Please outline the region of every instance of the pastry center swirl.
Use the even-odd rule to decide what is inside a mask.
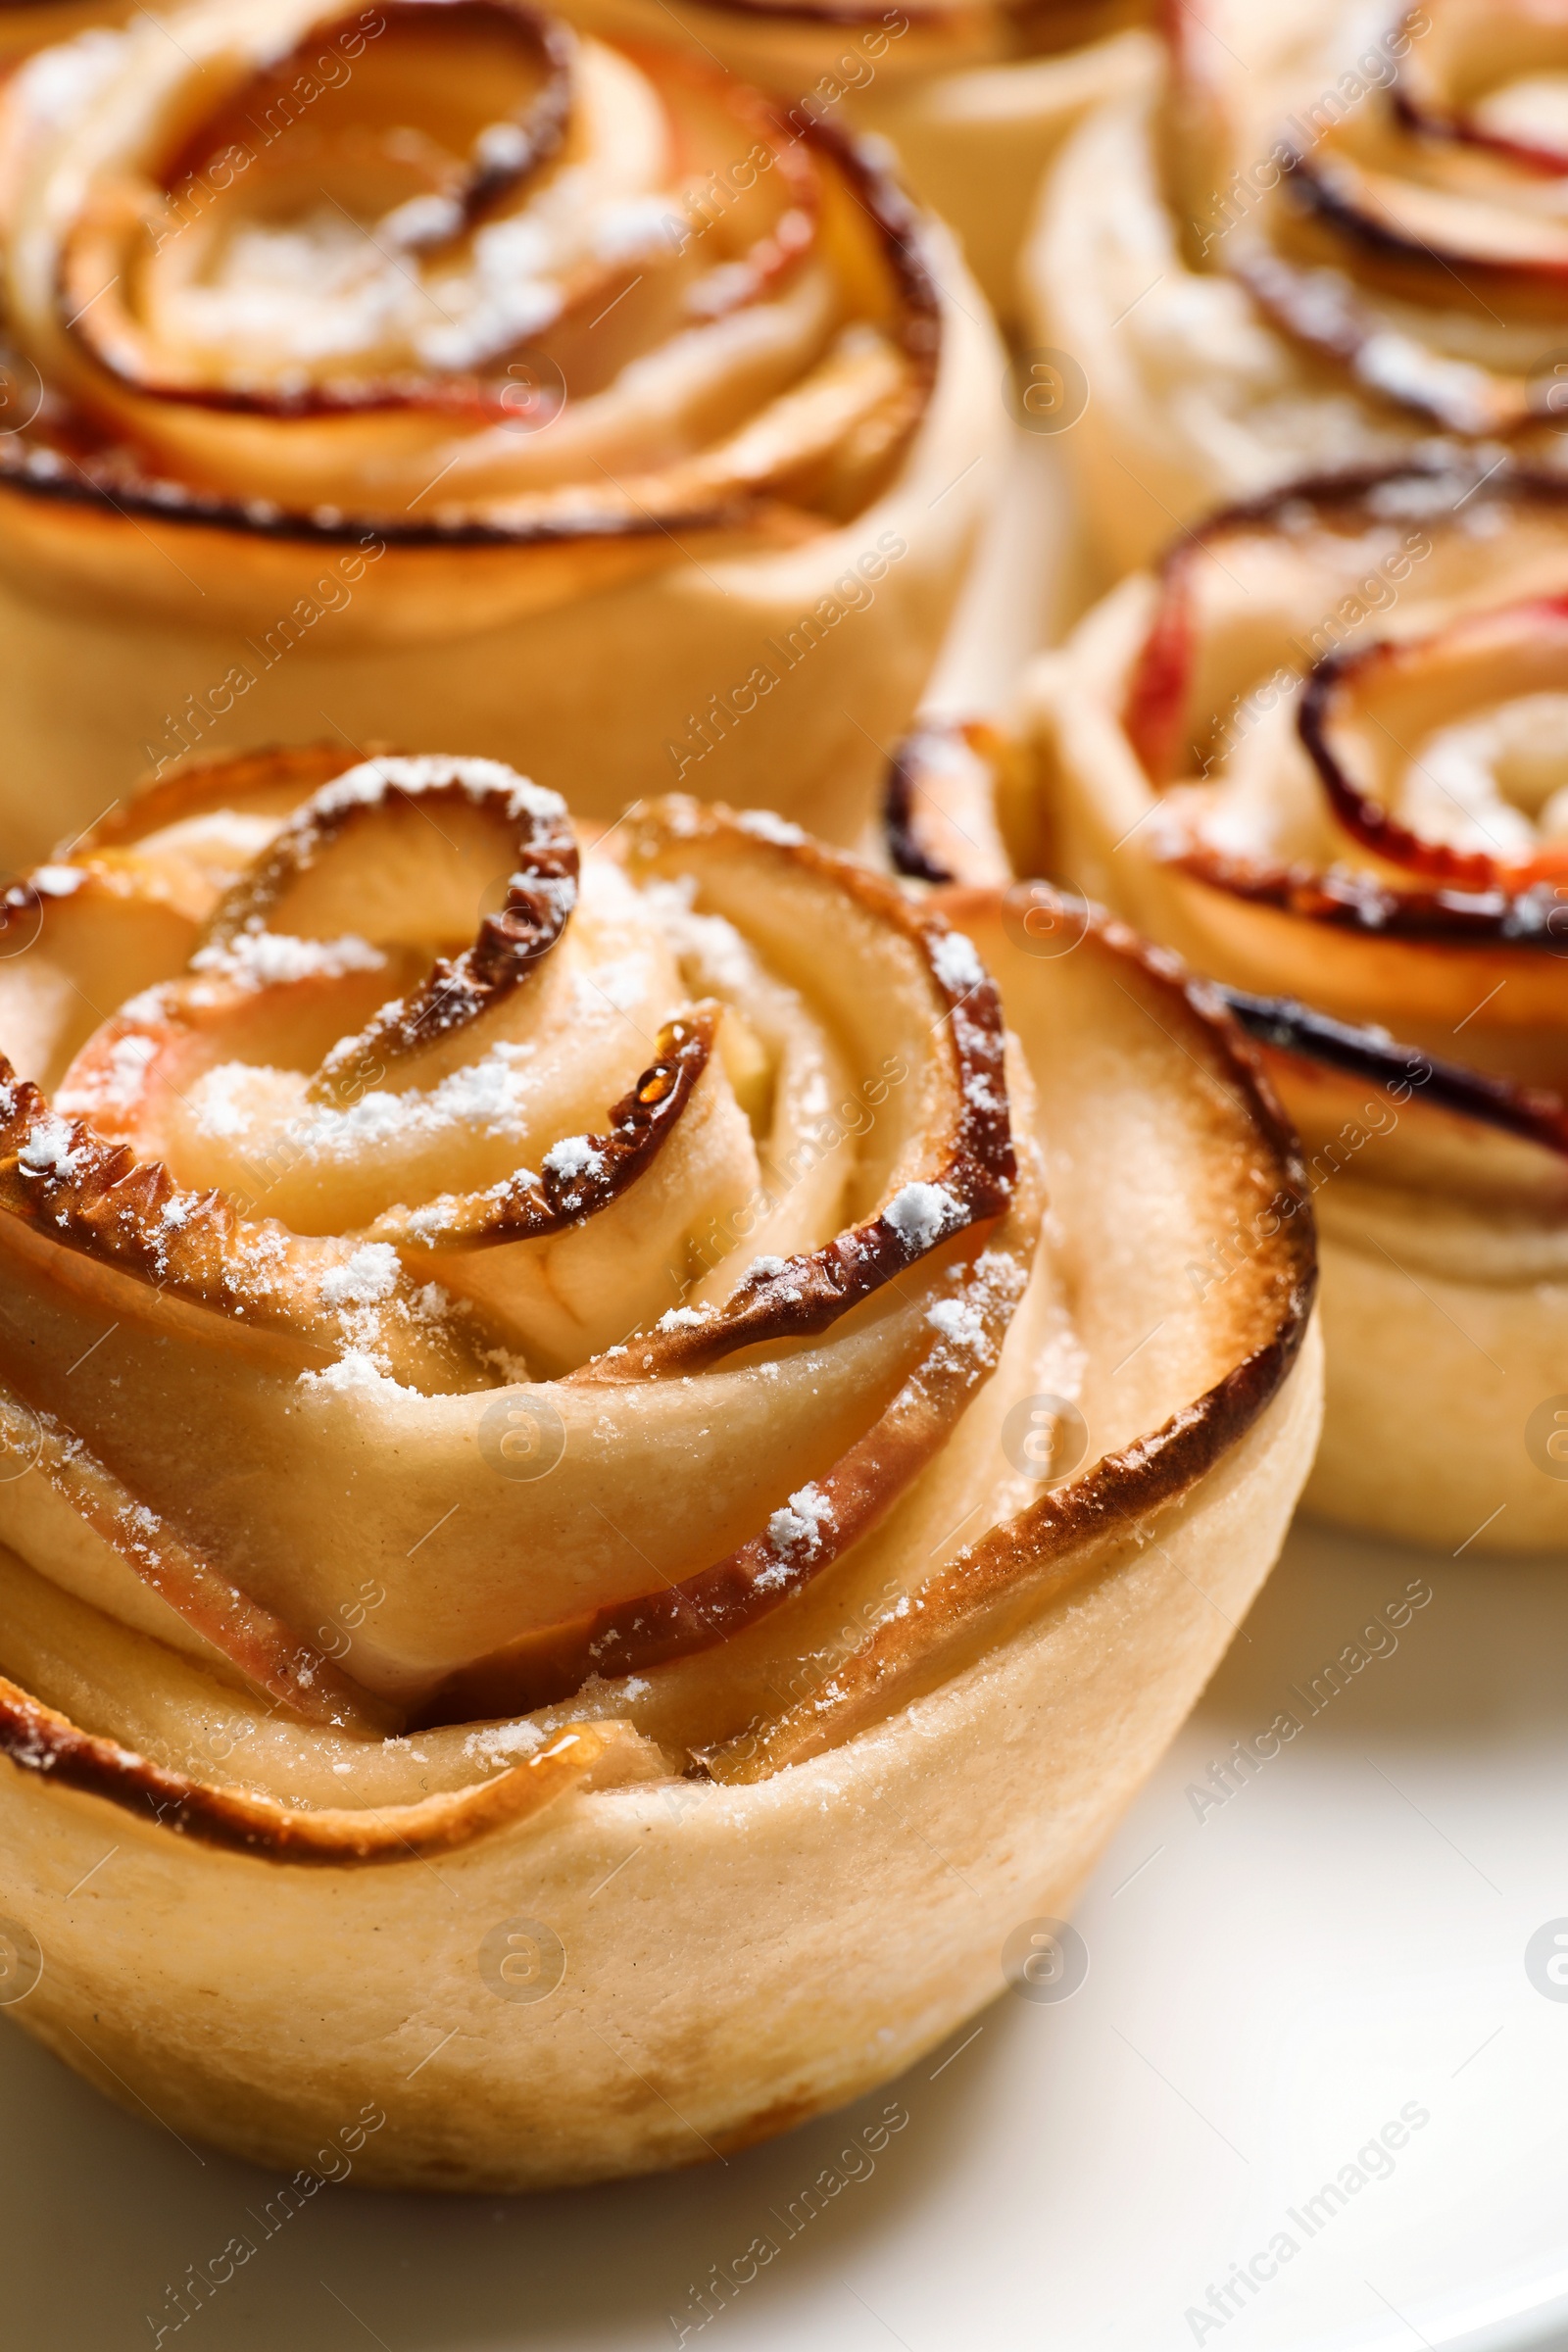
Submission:
[[[126,848],[90,844],[79,866],[42,870],[14,912],[37,916],[40,955],[74,970],[73,943],[114,928],[127,978],[182,909],[184,952],[36,1079],[11,1072],[0,1097],[3,1233],[57,1316],[119,1319],[106,1370],[0,1366],[67,1457],[74,1438],[288,1642],[316,1622],[344,1531],[280,1494],[261,1525],[244,1498],[281,1458],[354,1496],[352,1528],[390,1595],[356,1661],[367,1691],[440,1713],[511,1708],[720,1642],[801,1591],[882,1519],[948,1439],[993,1367],[1024,1280],[1037,1211],[1015,1156],[997,992],[965,938],[775,820],[649,804],[583,857],[559,800],[491,760],[368,760],[277,806],[203,807],[200,793]],[[170,1453],[169,1430],[217,1464],[194,1494]],[[122,1388],[126,1348],[161,1404],[150,1419]]]

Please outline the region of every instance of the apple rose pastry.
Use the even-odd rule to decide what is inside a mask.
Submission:
[[[1007,1936],[1062,1908],[1207,1675],[1275,1551],[1317,1437],[1312,1234],[1298,1162],[1234,1027],[1117,929],[1081,926],[1073,955],[1041,960],[999,892],[971,894],[962,930],[792,827],[677,799],[642,805],[584,854],[557,798],[491,761],[296,753],[185,771],[11,893],[17,952],[0,964],[0,1930],[23,1960],[20,2019],[90,2078],[228,2147],[293,2166],[345,2120],[379,2111],[362,2178],[505,2190],[686,2163],[778,2130],[894,2074],[1000,1989]],[[1271,1204],[1274,1234],[1224,1291],[1199,1298],[1185,1260]]]
[[[959,5],[842,6],[838,0],[706,0],[673,16],[656,0],[567,0],[566,15],[606,38],[686,39],[694,51],[790,96],[787,120],[803,135],[820,122],[841,120],[891,139],[915,194],[958,231],[971,268],[991,303],[1006,316],[1017,308],[1016,263],[1042,172],[1067,133],[1095,105],[1144,84],[1155,63],[1148,28],[1155,13],[1153,0],[959,0]]]
[[[1488,1524],[1487,1547],[1522,1549],[1568,1542],[1568,1489],[1532,1417],[1562,1389],[1561,1340],[1568,1286],[1568,486],[1537,478],[1410,472],[1306,488],[1222,515],[1180,541],[1158,576],[1124,581],[1033,684],[1045,800],[1034,866],[1065,874],[1232,987],[1306,1142],[1323,1242],[1329,1382],[1325,1442],[1307,1499],[1332,1516],[1453,1546]],[[1244,1234],[1194,1279],[1222,1282]]]
[[[1043,338],[1071,351],[1095,389],[1090,413],[1069,442],[1097,535],[1121,564],[1141,563],[1179,519],[1325,467],[1388,463],[1436,437],[1561,469],[1568,411],[1568,16],[1536,0],[1424,0],[1368,41],[1365,12],[1330,11],[1327,38],[1304,0],[1248,14],[1214,0],[1171,10],[1169,80],[1162,98],[1139,94],[1101,111],[1066,151],[1031,249],[1028,274]]]
[[[854,839],[874,795],[878,740],[903,725],[917,697],[957,587],[1002,419],[995,339],[951,246],[873,166],[826,130],[795,133],[767,100],[704,64],[606,45],[511,0],[400,0],[345,18],[304,0],[213,0],[38,57],[0,100],[0,231],[15,430],[0,436],[0,680],[11,723],[0,847],[30,857],[98,814],[114,792],[196,750],[274,738],[456,740],[466,753],[518,757],[589,813],[614,815],[630,791],[703,780]]]

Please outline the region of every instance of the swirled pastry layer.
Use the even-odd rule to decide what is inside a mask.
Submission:
[[[597,39],[513,0],[403,0],[343,15],[297,0],[206,0],[39,54],[0,93],[0,269],[5,314],[0,447],[0,689],[12,720],[0,841],[26,859],[93,818],[113,794],[187,756],[279,740],[443,741],[524,767],[600,818],[670,785],[776,808],[835,840],[858,835],[881,741],[913,710],[957,592],[1004,418],[993,394],[1003,361],[950,239],[831,124],[794,126],[774,102],[700,58]]]
[[[613,38],[677,41],[782,93],[787,121],[803,133],[814,122],[849,123],[892,140],[910,188],[956,230],[982,289],[1002,316],[1016,311],[1016,259],[1042,172],[1067,131],[1093,105],[1143,83],[1151,66],[1151,0],[963,0],[963,5],[844,6],[837,0],[706,0],[672,18],[653,0],[568,0],[566,14],[592,31]]]
[[[1568,509],[1558,485],[1504,475],[1408,473],[1286,495],[1218,521],[1172,553],[1123,706],[1127,737],[1157,798],[1138,855],[1204,930],[1206,963],[1230,977],[1259,980],[1275,956],[1274,985],[1442,1050],[1462,1020],[1467,1056],[1560,1083],[1564,1070],[1564,900],[1568,707],[1561,599],[1568,586]]]
[[[1568,170],[1567,49],[1560,12],[1523,3],[1482,9],[1474,0],[1435,0],[1396,21],[1388,37],[1389,78],[1350,104],[1284,123],[1272,155],[1278,182],[1239,220],[1221,197],[1193,207],[1192,234],[1201,247],[1222,239],[1226,265],[1292,340],[1344,371],[1360,391],[1463,438],[1512,434],[1555,414],[1563,395],[1553,371],[1563,329],[1568,235],[1561,214]],[[1178,37],[1175,147],[1186,129],[1212,133],[1212,59],[1200,26]],[[1213,151],[1187,163],[1182,184],[1192,193]]]
[[[463,531],[522,542],[659,537],[661,524],[708,525],[752,514],[776,532],[863,507],[896,460],[927,398],[935,355],[935,300],[892,200],[838,152],[784,135],[761,98],[710,71],[584,39],[513,0],[398,0],[348,18],[304,0],[214,0],[180,14],[177,41],[150,22],[101,45],[52,57],[12,85],[3,124],[9,317],[16,368],[37,371],[48,396],[6,463],[19,486],[166,509],[181,503],[264,529],[286,520]],[[730,210],[710,221],[694,208],[706,178],[740,156],[750,161]]]
[[[601,2178],[743,2144],[885,2077],[984,1999],[1017,1903],[1062,1902],[1202,1682],[1274,1552],[1316,1437],[1313,1233],[1294,1150],[1233,1027],[1171,968],[1081,910],[1072,955],[1044,961],[1008,898],[980,890],[940,911],[778,822],[675,800],[638,806],[601,838],[573,829],[560,801],[493,761],[314,752],[187,770],[109,819],[7,899],[0,1009],[0,1915],[46,1957],[23,2022],[198,2134],[297,2163],[333,2104],[386,2115],[366,2179],[478,2188]],[[109,1820],[134,1877],[78,1939],[79,1842]],[[1200,1296],[1185,1262],[1244,1215],[1269,1228],[1238,1281]],[[255,1955],[203,2003],[190,1990],[220,1947]],[[887,1917],[919,1921],[919,1946],[886,1947]]]
[[[1526,1550],[1562,1544],[1565,1490],[1532,1432],[1556,1392],[1568,1266],[1568,498],[1550,477],[1441,468],[1306,484],[1214,518],[1177,543],[1158,576],[1126,580],[1037,675],[1039,816],[1028,855],[1102,897],[1229,985],[1302,1135],[1323,1234],[1329,1390],[1324,1445],[1308,1498],[1331,1517],[1454,1547],[1488,1522],[1487,1548]],[[1223,1252],[1201,1278],[1226,1279]]]
[[[541,1704],[584,1683],[707,1651],[800,1592],[880,1521],[949,1438],[990,1369],[1028,1274],[1039,1205],[1012,1148],[997,997],[970,947],[770,820],[729,820],[679,802],[636,815],[583,863],[560,802],[490,762],[384,759],[360,767],[306,755],[190,778],[12,895],[12,925],[37,934],[2,972],[10,1174],[1,1179],[26,1343],[14,1409],[37,1414],[52,1494],[111,1531],[81,1590],[196,1656],[218,1651],[326,1721],[370,1721],[383,1701],[444,1719]],[[355,1648],[353,1691],[310,1648],[350,1557],[382,1594]],[[860,1106],[864,1137],[817,1150],[817,1123],[847,1098]],[[83,1359],[77,1338],[107,1308],[117,1345]],[[805,943],[830,922],[838,955],[823,972]],[[42,1488],[10,1488],[25,1521]]]
[[[1438,435],[1556,470],[1561,466],[1568,140],[1563,131],[1563,26],[1556,9],[1440,0],[1372,23],[1358,10],[1314,11],[1295,0],[1263,13],[1214,3],[1172,12],[1166,90],[1153,104],[1105,111],[1067,156],[1030,266],[1038,313],[1096,383],[1101,408],[1074,454],[1094,478],[1093,499],[1107,539],[1125,559],[1147,554],[1177,516],[1328,466],[1386,462]],[[1115,513],[1113,457],[1130,470],[1136,513]]]

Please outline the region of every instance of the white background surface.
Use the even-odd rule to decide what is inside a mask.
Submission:
[[[736,2257],[832,2165],[892,2097],[909,2121],[693,2342],[722,2352],[1174,2352],[1198,2342],[1229,2352],[1409,2352],[1420,2345],[1495,2352],[1568,2348],[1568,2004],[1542,1997],[1523,1968],[1529,1936],[1568,1910],[1568,1564],[1433,1560],[1300,1526],[1199,1712],[1124,1825],[1076,1917],[1091,1953],[1088,1982],[1062,2005],[1031,2005],[1009,1994],[889,2092],[742,2157],[674,2178],[530,2201],[380,2198],[348,2185],[323,2189],[167,2344],[188,2352],[627,2352],[674,2344],[694,2287]],[[152,2343],[169,2287],[255,2223],[277,2181],[113,2110],[17,2032],[0,2031],[0,2345],[37,2352],[100,2352]],[[984,708],[1049,620],[1041,591],[1013,593],[1022,559],[1039,581],[1057,514],[1046,448],[1029,447],[945,680],[950,701]],[[1238,1794],[1200,1819],[1187,1790],[1231,1744],[1260,1732],[1413,1576],[1431,1582],[1432,1602]],[[1395,2162],[1310,2238],[1288,2218],[1410,2101],[1431,2116]],[[1241,2311],[1200,2334],[1185,2315],[1285,2228],[1301,2249]]]

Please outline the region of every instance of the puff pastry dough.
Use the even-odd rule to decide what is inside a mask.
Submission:
[[[1092,532],[1118,566],[1144,562],[1179,521],[1308,472],[1392,462],[1434,442],[1560,471],[1568,455],[1568,348],[1561,289],[1568,240],[1559,206],[1568,152],[1559,13],[1522,1],[1428,0],[1380,24],[1361,10],[1283,0],[1265,10],[1187,0],[1171,14],[1165,87],[1108,104],[1081,128],[1060,160],[1025,263],[1039,338],[1069,350],[1093,386],[1089,412],[1062,445],[1079,473]]]
[[[1307,485],[1214,519],[1180,542],[1159,574],[1126,580],[1034,674],[1040,831],[1016,850],[1024,864],[1065,875],[1229,985],[1303,1135],[1323,1243],[1329,1379],[1325,1440],[1307,1500],[1330,1516],[1419,1541],[1515,1551],[1560,1546],[1568,1535],[1568,1485],[1554,1449],[1568,1288],[1568,696],[1564,696],[1568,485],[1508,474],[1404,470],[1362,482]],[[1229,1280],[1230,1249],[1200,1279]]]
[[[1145,85],[1154,65],[1151,0],[966,0],[957,6],[871,6],[847,10],[832,0],[704,0],[673,18],[654,0],[569,0],[565,14],[605,37],[665,41],[684,37],[695,49],[783,95],[789,122],[802,131],[815,122],[845,124],[891,139],[913,192],[958,232],[968,262],[990,303],[1005,318],[1017,314],[1017,259],[1043,172],[1071,128],[1095,106]]]
[[[1079,926],[1073,953],[1044,959],[1004,893],[975,892],[944,917],[776,820],[665,800],[580,844],[556,798],[484,760],[381,759],[347,770],[326,752],[271,756],[169,781],[12,897],[28,950],[0,964],[0,1912],[42,1961],[18,2019],[112,2092],[264,2162],[307,2164],[328,2127],[379,2107],[360,2177],[420,2186],[522,2188],[690,2162],[767,2134],[892,2075],[1001,1987],[1003,1942],[1018,1923],[1061,1909],[1211,1668],[1275,1551],[1317,1437],[1312,1227],[1298,1163],[1232,1024],[1114,926]],[[1233,1285],[1200,1298],[1183,1270],[1193,1251],[1265,1206],[1274,1230]]]
[[[0,847],[30,858],[90,820],[139,774],[228,745],[308,738],[431,740],[518,760],[597,816],[673,783],[776,806],[840,840],[858,836],[886,738],[908,718],[956,597],[1002,424],[999,348],[950,241],[831,127],[797,136],[767,100],[703,62],[588,39],[512,0],[397,0],[343,18],[310,0],[200,0],[170,31],[150,18],[33,59],[0,98],[0,233],[14,429],[0,436],[0,682],[10,726]]]

